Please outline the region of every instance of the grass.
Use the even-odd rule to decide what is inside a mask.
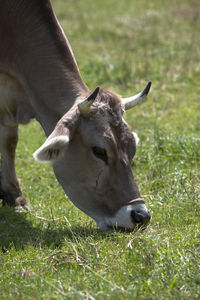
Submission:
[[[199,86],[200,64],[200,42],[199,38],[200,22],[199,0],[156,1],[79,0],[69,1],[53,0],[53,6],[73,49],[83,78],[91,89],[98,85],[111,88],[124,96],[128,96],[141,90],[149,79],[153,82],[152,90],[146,102],[140,106],[126,113],[125,117],[131,128],[138,133],[140,140],[136,156],[132,164],[134,176],[147,203],[152,215],[151,225],[143,232],[133,233],[115,232],[103,235],[92,220],[73,206],[57,183],[50,166],[36,164],[31,155],[44,142],[44,133],[35,121],[20,129],[20,139],[17,151],[17,171],[25,197],[30,200],[31,212],[18,212],[5,207],[0,209],[0,299],[170,299],[200,299],[200,113]]]

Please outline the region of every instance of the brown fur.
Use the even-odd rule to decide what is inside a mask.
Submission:
[[[91,108],[90,114],[86,116],[82,115],[77,105],[90,91],[83,81],[80,74],[70,46],[54,14],[49,0],[7,0],[0,2],[0,73],[4,74],[0,78],[0,114],[3,116],[0,121],[0,148],[2,159],[1,189],[0,194],[3,199],[3,204],[16,205],[26,203],[20,190],[15,172],[14,159],[17,140],[18,123],[24,123],[34,116],[40,123],[45,133],[48,137],[46,141],[37,152],[35,157],[42,161],[52,161],[55,174],[66,193],[77,207],[96,220],[98,224],[103,223],[106,216],[114,216],[120,209],[128,204],[130,200],[140,197],[140,193],[134,180],[132,174],[130,161],[135,153],[136,147],[134,138],[129,128],[122,118],[123,108],[120,97],[112,91],[100,89],[98,95]],[[130,211],[127,210],[122,223],[131,228],[133,224],[130,215]],[[107,157],[102,160],[93,151],[94,147],[102,149]],[[6,80],[6,89],[2,78]]]

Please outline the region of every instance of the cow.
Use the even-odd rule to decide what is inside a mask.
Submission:
[[[124,111],[131,108],[141,101],[149,92],[151,82],[149,82],[144,90],[135,96],[124,99],[112,91],[97,87],[91,92],[82,79],[70,45],[54,13],[49,0],[7,0],[0,2],[0,141],[1,163],[1,178],[0,195],[3,205],[16,206],[23,206],[28,204],[21,191],[17,178],[15,168],[15,154],[18,138],[18,124],[27,124],[33,117],[39,122],[47,138],[43,145],[34,154],[34,158],[41,162],[51,162],[57,179],[74,205],[95,220],[100,229],[121,228],[132,230],[139,227],[146,227],[150,219],[150,214],[134,180],[131,167],[131,161],[136,152],[137,136],[133,134],[123,117]]]

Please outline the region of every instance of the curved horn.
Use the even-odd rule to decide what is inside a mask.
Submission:
[[[135,106],[139,103],[146,97],[149,92],[151,85],[151,80],[147,85],[143,91],[136,95],[128,98],[122,98],[122,103],[124,104],[125,108],[125,110],[127,110]]]
[[[79,110],[81,114],[86,116],[89,113],[91,105],[92,105],[98,94],[100,87],[97,87],[84,101],[79,104],[78,105]]]

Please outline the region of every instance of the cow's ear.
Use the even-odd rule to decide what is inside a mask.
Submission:
[[[33,156],[37,161],[42,162],[50,162],[58,159],[62,154],[67,147],[69,142],[69,136],[67,135],[59,135],[61,136],[49,137],[46,141],[39,149],[34,152]]]

